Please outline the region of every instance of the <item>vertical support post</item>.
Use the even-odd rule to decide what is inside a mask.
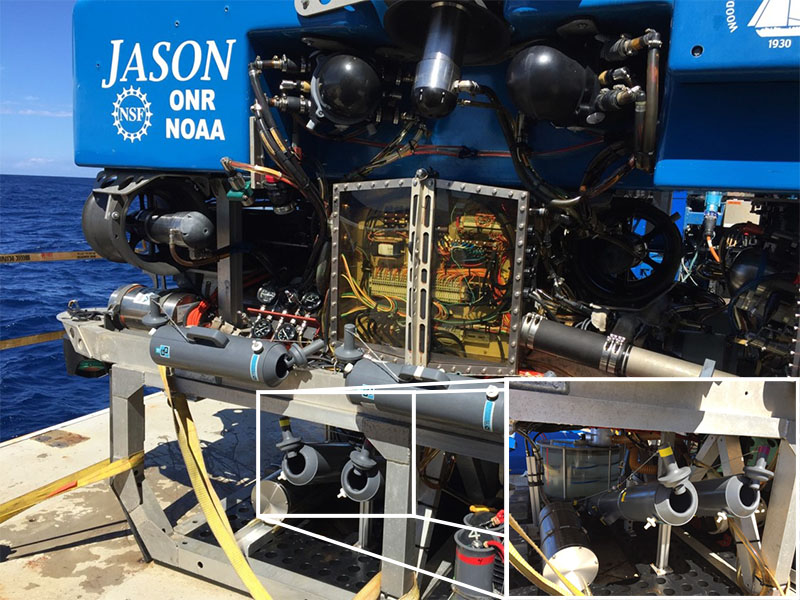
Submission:
[[[242,255],[236,251],[227,258],[220,260],[217,264],[218,301],[220,314],[225,321],[239,325],[239,313],[242,309],[243,296],[242,283]],[[217,247],[222,248],[239,243],[242,239],[242,206],[240,202],[229,201],[221,180],[215,180],[212,185],[217,204],[216,215]]]
[[[767,566],[771,569],[780,585],[784,587],[789,580],[791,568],[797,545],[796,531],[795,531],[797,516],[796,511],[797,489],[796,458],[796,445],[782,438],[780,443],[770,499],[767,510],[762,549],[762,556]]]
[[[661,523],[658,526],[658,540],[656,560],[653,566],[656,573],[662,575],[671,571],[669,567],[669,557],[672,526]],[[675,434],[671,432],[663,432],[661,435],[660,445],[662,448],[673,445],[675,440]],[[663,459],[659,455],[658,464],[658,474],[661,475],[665,472],[666,467]]]
[[[145,561],[155,559],[170,563],[175,551],[175,546],[168,536],[172,534],[172,527],[144,477],[144,465],[130,471],[124,472],[111,478],[111,488],[118,499]],[[145,438],[144,377],[142,372],[114,365],[110,374],[110,448],[111,460],[117,460],[143,450]]]
[[[535,528],[534,534],[538,535],[539,529],[540,497],[540,490],[543,483],[539,477],[539,464],[536,458],[536,454],[532,451],[530,455],[526,456],[526,463],[528,487],[531,510],[531,521]]]
[[[145,420],[144,411],[144,378],[143,373],[124,368],[118,365],[113,365],[109,379],[110,389],[110,448],[112,461],[125,458],[136,452],[144,451]]]
[[[668,566],[670,546],[670,542],[672,526],[664,524],[658,524],[658,544],[656,561],[654,565],[656,573],[660,575],[671,571]]]
[[[144,374],[117,365],[113,365],[109,376],[110,398],[110,457],[113,462],[144,450],[145,428],[144,399]],[[152,558],[130,514],[143,504],[141,485],[144,478],[144,465],[134,470],[125,472],[111,478],[111,487],[121,504],[137,543],[146,561],[150,561]]]
[[[368,547],[371,530],[371,519],[367,517],[372,513],[373,502],[371,501],[359,502],[359,514],[362,515],[359,519],[358,528],[358,538],[357,545],[361,548],[367,549]]]

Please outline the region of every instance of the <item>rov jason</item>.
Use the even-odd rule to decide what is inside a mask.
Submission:
[[[198,41],[186,40],[177,45],[170,57],[173,45],[167,41],[160,41],[154,44],[150,52],[150,56],[156,69],[147,70],[140,42],[134,43],[128,54],[128,58],[123,71],[119,74],[125,40],[119,39],[110,41],[112,48],[110,70],[108,76],[101,81],[102,88],[110,88],[118,82],[128,82],[131,75],[136,77],[131,81],[144,82],[162,82],[169,76],[180,82],[186,82],[196,77],[203,66],[201,81],[212,81],[212,61],[219,75],[224,82],[228,79],[232,54],[236,39],[225,40],[227,47],[224,61],[216,40],[205,40],[205,49]]]

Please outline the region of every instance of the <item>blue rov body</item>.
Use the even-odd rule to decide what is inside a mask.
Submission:
[[[78,165],[172,171],[219,171],[222,155],[246,162],[250,157],[250,107],[254,101],[248,80],[248,63],[256,57],[286,56],[309,50],[302,40],[311,37],[344,44],[367,56],[393,45],[384,28],[386,2],[374,0],[306,17],[298,15],[293,2],[221,1],[110,2],[79,0],[74,12],[75,126],[75,159]],[[794,191],[800,187],[800,104],[798,78],[800,43],[792,27],[760,27],[757,17],[764,0],[507,0],[500,11],[510,28],[512,47],[559,37],[558,29],[566,23],[589,19],[601,35],[639,34],[651,26],[663,36],[661,94],[654,173],[630,173],[621,183],[633,188],[703,188]],[[530,129],[531,162],[546,181],[574,188],[597,147],[590,144],[594,135],[540,121]],[[448,179],[511,185],[519,183],[508,157],[472,158],[468,150],[460,160],[435,155],[413,156],[374,171],[375,177],[406,177],[420,167],[431,167]],[[491,111],[459,106],[446,118],[433,122],[429,144],[499,152],[508,151]],[[368,147],[323,141],[301,131],[300,146],[322,163],[329,177],[337,177],[368,161],[373,152]],[[493,65],[465,67],[461,77],[491,84],[508,107],[512,106],[505,84],[509,59]],[[277,95],[280,78],[268,78],[268,95]],[[390,127],[378,132],[378,139],[391,139]],[[552,151],[586,145],[567,154]],[[292,119],[276,113],[284,126]]]
[[[163,323],[161,314],[141,314],[148,293],[177,325],[203,326],[281,344],[364,340],[381,358],[458,374],[513,375],[528,371],[577,374],[567,363],[617,375],[786,374],[798,371],[796,318],[800,171],[800,0],[360,0],[103,2],[79,0],[74,11],[75,159],[102,171],[83,211],[83,231],[93,249],[108,260],[130,263],[160,278],[156,292],[123,286],[110,296],[107,324],[120,329]],[[169,356],[155,348],[153,361],[175,361],[184,355],[171,339]],[[248,355],[250,368],[232,371],[258,379],[258,360]],[[558,356],[556,364],[538,357],[539,352]]]

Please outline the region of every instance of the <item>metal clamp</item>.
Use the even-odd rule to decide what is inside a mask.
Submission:
[[[601,355],[598,368],[608,373],[617,375],[617,368],[622,366],[627,348],[626,337],[615,334],[610,334],[605,341]]]
[[[524,316],[520,330],[520,336],[528,348],[533,349],[535,348],[535,337],[539,327],[544,318],[541,314],[529,313]]]

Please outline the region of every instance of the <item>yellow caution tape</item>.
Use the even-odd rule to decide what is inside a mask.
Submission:
[[[0,340],[0,350],[3,350],[32,345],[61,339],[64,334],[64,330],[60,330],[58,331],[50,332],[3,340]]]
[[[0,505],[0,523],[47,499],[61,494],[114,476],[137,467],[143,463],[144,452],[138,452],[126,458],[111,462],[110,459],[106,459],[25,494],[15,499]]]
[[[0,264],[5,263],[39,262],[97,259],[102,258],[93,251],[68,251],[66,252],[25,253],[11,254],[0,254]]]
[[[673,453],[672,448],[668,446],[668,447],[660,449],[658,451],[659,456],[663,458],[669,456],[673,455]]]
[[[573,596],[583,596],[586,595],[582,592],[571,582],[550,562],[546,556],[519,524],[511,514],[505,515],[511,526],[540,556],[544,562],[554,573],[565,586]]]
[[[194,491],[211,531],[236,572],[254,600],[273,600],[256,576],[237,544],[228,518],[212,485],[203,459],[196,428],[191,415],[186,397],[182,394],[172,394],[166,367],[159,365],[159,370],[164,386],[165,393],[173,410],[173,418],[180,448]]]

